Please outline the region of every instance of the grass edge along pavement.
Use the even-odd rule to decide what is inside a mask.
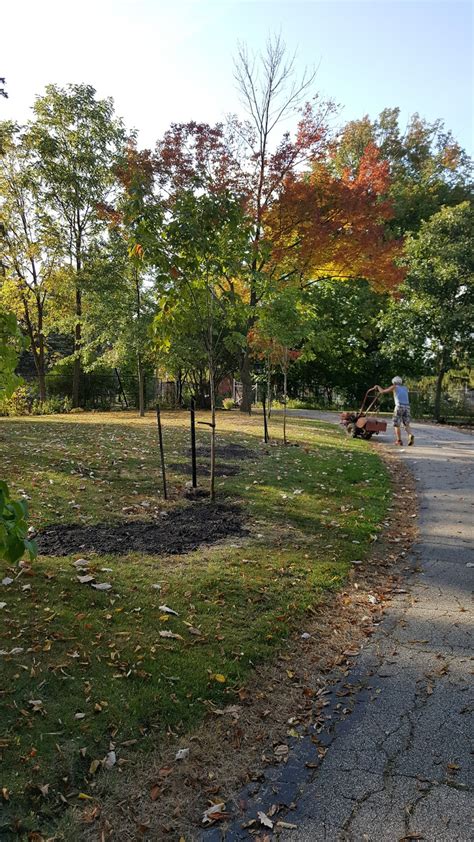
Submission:
[[[7,636],[2,651],[19,652],[2,657],[7,683],[2,702],[8,718],[2,744],[6,772],[3,811],[11,828],[51,833],[66,805],[91,807],[97,788],[133,764],[137,748],[149,753],[167,730],[173,740],[196,725],[213,705],[221,708],[237,703],[243,687],[251,682],[254,665],[272,658],[292,632],[343,584],[353,560],[364,558],[378,533],[390,498],[388,474],[377,456],[364,442],[353,442],[328,425],[291,419],[291,436],[300,447],[262,447],[259,419],[221,416],[219,438],[255,450],[255,458],[241,463],[242,473],[218,481],[221,498],[239,503],[246,516],[249,535],[179,556],[157,557],[134,554],[124,557],[89,554],[89,568],[98,579],[113,583],[107,592],[93,591],[88,583],[80,583],[73,563],[79,557],[41,558],[20,576],[4,589],[2,616]],[[166,515],[166,507],[181,505],[186,475],[169,476],[175,497],[165,506],[158,493],[156,433],[152,420],[113,414],[66,419],[4,419],[0,426],[0,451],[11,485],[31,497],[32,518],[38,525],[81,518],[83,522],[124,520],[124,510],[138,509],[152,519]],[[173,412],[166,416],[165,444],[175,460],[182,460],[187,442],[187,416]],[[281,437],[280,420],[272,421],[271,435]],[[161,605],[169,606],[179,615],[169,614]]]

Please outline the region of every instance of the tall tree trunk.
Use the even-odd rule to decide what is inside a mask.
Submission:
[[[79,407],[80,403],[80,382],[82,370],[81,360],[78,355],[80,351],[82,335],[81,332],[82,300],[81,290],[76,285],[76,303],[75,314],[77,319],[74,332],[74,354],[76,355],[74,361],[72,392],[72,403],[73,407]]]
[[[36,337],[31,317],[27,298],[23,295],[23,306],[30,344],[38,379],[39,395],[39,400],[41,405],[46,399],[45,358],[43,328],[43,315],[41,302],[37,297],[36,303],[38,326]]]
[[[284,402],[283,425],[283,437],[284,445],[288,444],[287,443],[286,432],[287,410],[287,372],[288,368],[287,357],[287,351],[285,348],[285,354],[284,377]]]
[[[139,413],[140,417],[145,417],[145,399],[144,376],[143,361],[139,349],[137,355],[138,383]],[[136,298],[136,306],[137,326],[139,331],[141,316],[141,299],[140,282],[138,266],[136,264],[134,270],[134,275]]]
[[[272,397],[271,394],[271,364],[269,355],[267,356],[266,365],[267,391],[267,405],[268,407],[267,416],[269,420],[271,416]]]
[[[444,376],[446,372],[446,367],[443,354],[443,356],[441,359],[437,377],[435,394],[434,413],[435,418],[438,422],[440,420],[441,412],[441,401],[442,387]]]
[[[210,390],[211,416],[211,443],[210,466],[210,497],[211,501],[215,501],[215,437],[216,423],[215,400],[215,383],[212,358],[210,361],[210,370],[209,374]]]
[[[138,352],[137,357],[138,388],[138,393],[139,413],[140,417],[145,417],[145,403],[144,380],[144,374],[142,358]]]
[[[240,411],[244,413],[251,414],[252,399],[253,395],[250,364],[250,353],[248,347],[244,351],[240,369],[240,376],[242,384],[242,398],[240,406]]]

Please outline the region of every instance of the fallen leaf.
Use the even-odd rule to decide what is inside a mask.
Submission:
[[[82,576],[80,575],[77,576],[78,581],[82,584],[86,584],[94,581],[95,576],[88,574]]]
[[[221,803],[214,804],[205,811],[203,815],[202,822],[205,825],[211,824],[217,821],[228,818],[230,814],[225,812],[225,802],[219,802]]]
[[[151,789],[150,792],[150,797],[152,801],[156,801],[159,797],[161,790],[158,784],[154,784]]]
[[[175,756],[175,760],[179,761],[183,760],[187,758],[190,752],[190,748],[187,748],[183,749],[179,749]]]
[[[176,633],[174,633],[168,630],[162,630],[164,631],[159,631],[159,636],[163,638],[167,638],[174,639],[183,640],[182,636]]]
[[[174,615],[179,617],[178,612],[177,612],[167,606],[167,605],[164,604],[159,606],[159,610],[166,614]]]
[[[92,584],[92,587],[97,590],[102,591],[106,591],[111,589],[112,585],[109,583],[98,583],[96,584]]]
[[[264,812],[260,811],[258,811],[257,816],[261,824],[271,829],[273,829],[274,824],[271,820]]]
[[[103,767],[106,769],[112,769],[114,765],[115,767],[116,761],[116,754],[114,750],[110,750],[106,756],[103,761]]]
[[[276,826],[279,827],[286,829],[297,829],[298,825],[288,822],[280,820],[276,822]]]
[[[222,674],[215,674],[211,673],[210,678],[220,683],[225,683],[226,681],[226,677]]]

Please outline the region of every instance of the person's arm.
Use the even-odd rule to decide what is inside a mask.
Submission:
[[[392,385],[386,388],[387,389],[383,389],[378,385],[376,385],[377,391],[378,389],[379,394],[391,393],[395,391],[395,385]]]

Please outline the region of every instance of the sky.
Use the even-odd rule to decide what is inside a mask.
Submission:
[[[227,113],[242,113],[233,77],[233,61],[239,42],[246,43],[250,51],[261,51],[269,35],[281,33],[290,53],[296,52],[297,68],[317,68],[316,86],[323,97],[335,100],[341,107],[337,120],[341,123],[368,114],[373,118],[385,107],[400,106],[402,127],[414,111],[431,121],[441,117],[464,149],[473,154],[473,4],[464,0],[240,0],[81,0],[80,4],[61,0],[11,0],[1,8],[0,75],[6,77],[9,100],[0,99],[0,119],[28,120],[35,96],[42,93],[46,84],[91,83],[100,97],[113,96],[117,112],[129,127],[137,129],[140,146],[152,148],[171,122],[193,120],[212,123],[224,119]]]

